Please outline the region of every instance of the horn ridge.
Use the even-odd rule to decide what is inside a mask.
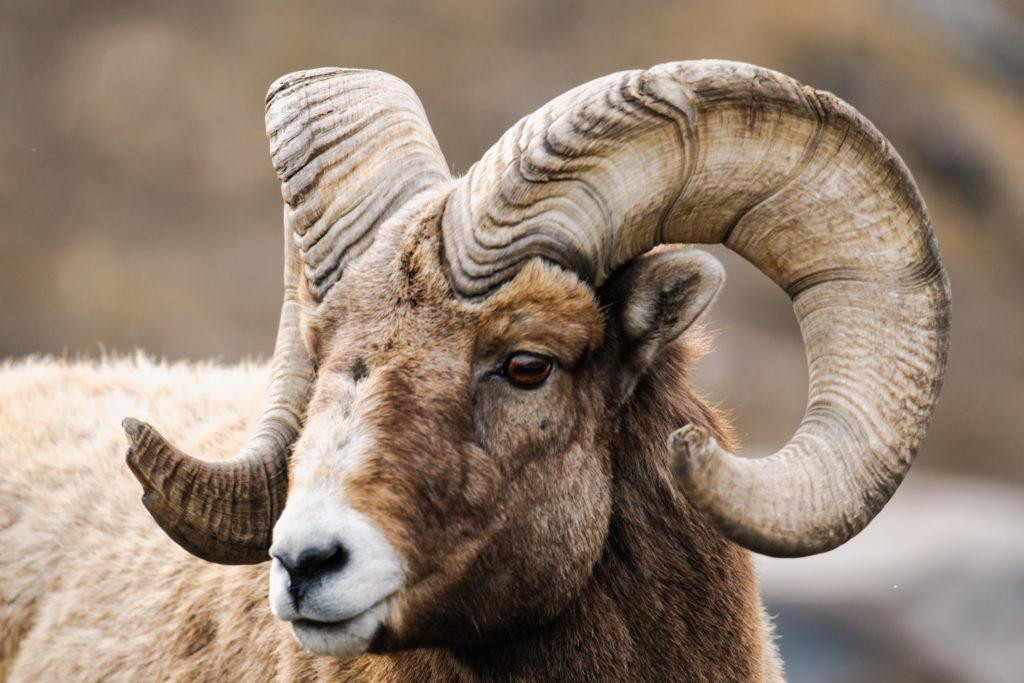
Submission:
[[[272,162],[281,181],[286,220],[297,237],[312,299],[319,304],[340,277],[346,265],[368,248],[377,229],[415,194],[451,177],[419,101],[412,89],[397,77],[375,71],[329,68],[291,74],[272,85],[267,99],[266,120]]]

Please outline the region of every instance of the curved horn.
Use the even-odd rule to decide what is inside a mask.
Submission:
[[[287,490],[287,452],[299,432],[315,374],[299,330],[299,260],[286,232],[285,267],[285,292],[267,392],[255,430],[237,456],[227,461],[206,462],[187,455],[170,444],[151,426],[129,417],[122,422],[130,442],[125,461],[143,487],[143,503],[163,530],[182,547],[205,560],[227,564],[248,564],[266,561],[272,526],[282,510]]]
[[[723,243],[752,262],[790,295],[804,337],[809,367],[809,397],[805,416],[791,440],[777,453],[757,460],[732,456],[694,425],[676,431],[669,443],[684,492],[727,536],[753,550],[771,555],[798,556],[829,550],[859,532],[889,499],[910,465],[937,401],[948,351],[949,288],[924,204],[907,169],[883,136],[854,109],[831,94],[807,88],[784,75],[745,64],[707,61],[664,64],[645,72],[617,73],[572,90],[513,126],[455,188],[443,216],[444,246],[453,287],[464,296],[481,296],[511,278],[528,259],[541,255],[576,271],[598,288],[620,266],[659,243]]]
[[[320,69],[295,73],[278,80],[268,92],[266,121],[272,160],[281,182],[285,206],[285,294],[264,407],[253,433],[238,455],[227,461],[208,462],[191,457],[170,444],[150,426],[129,417],[122,423],[130,439],[126,462],[144,488],[143,503],[164,531],[185,549],[206,560],[228,564],[265,562],[273,526],[283,508],[287,492],[287,463],[290,447],[300,430],[315,377],[314,367],[299,330],[304,288],[314,305],[322,301],[347,264],[370,246],[376,229],[414,194],[450,176],[420,104],[408,85],[387,74],[356,70]]]

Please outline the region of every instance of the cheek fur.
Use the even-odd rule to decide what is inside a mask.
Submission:
[[[565,451],[573,441],[581,415],[580,406],[573,396],[571,379],[566,371],[557,367],[545,384],[536,388],[524,389],[514,387],[504,378],[493,376],[482,379],[473,401],[473,425],[475,438],[490,457],[494,459],[504,472],[513,471],[531,461]]]
[[[433,615],[431,623],[441,620],[445,634],[457,633],[471,623],[477,634],[462,634],[471,640],[486,631],[525,627],[545,622],[559,613],[581,590],[602,554],[611,511],[611,489],[609,455],[594,447],[594,428],[580,426],[594,424],[578,396],[574,396],[567,376],[558,384],[538,390],[518,390],[497,379],[486,380],[474,400],[475,431],[481,450],[472,460],[483,457],[496,469],[500,486],[488,503],[470,519],[449,515],[448,524],[468,525],[449,538],[444,588],[438,590],[447,613]]]
[[[430,576],[430,583],[409,596],[403,628],[405,643],[420,646],[498,638],[548,622],[557,616],[580,593],[601,556],[611,513],[610,477],[602,461],[580,447],[573,447],[565,454],[528,463],[504,480],[501,492],[486,516],[477,520],[482,526],[457,540],[446,555],[441,575]]]

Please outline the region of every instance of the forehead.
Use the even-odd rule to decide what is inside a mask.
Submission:
[[[441,257],[439,211],[427,211],[409,220],[388,223],[369,250],[348,268],[324,305],[338,321],[335,349],[360,347],[371,353],[383,353],[405,347],[423,348],[424,344],[470,345],[486,353],[510,344],[543,341],[552,348],[533,348],[556,356],[577,355],[598,342],[603,331],[603,318],[592,290],[574,275],[539,259],[532,260],[510,281],[487,296],[469,300],[454,296],[445,273]]]

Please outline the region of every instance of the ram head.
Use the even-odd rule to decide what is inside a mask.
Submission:
[[[272,558],[270,597],[274,614],[290,622],[301,643],[318,652],[345,656],[377,648],[468,641],[551,618],[579,592],[609,542],[619,472],[627,466],[660,477],[724,537],[756,552],[792,557],[829,550],[860,531],[892,495],[911,463],[937,400],[947,351],[949,289],[924,206],[906,166],[876,129],[844,102],[767,69],[703,60],[614,74],[573,89],[515,124],[464,177],[452,178],[415,93],[395,77],[367,70],[325,69],[295,73],[274,83],[267,98],[267,129],[285,203],[285,295],[265,406],[253,435],[234,459],[209,462],[183,454],[147,425],[128,418],[129,465],[144,487],[144,503],[162,528],[185,549],[216,563],[256,563]],[[767,458],[734,456],[720,421],[683,386],[678,338],[708,305],[723,282],[723,269],[695,243],[721,243],[740,254],[789,294],[803,334],[810,373],[806,414],[788,443]]]

